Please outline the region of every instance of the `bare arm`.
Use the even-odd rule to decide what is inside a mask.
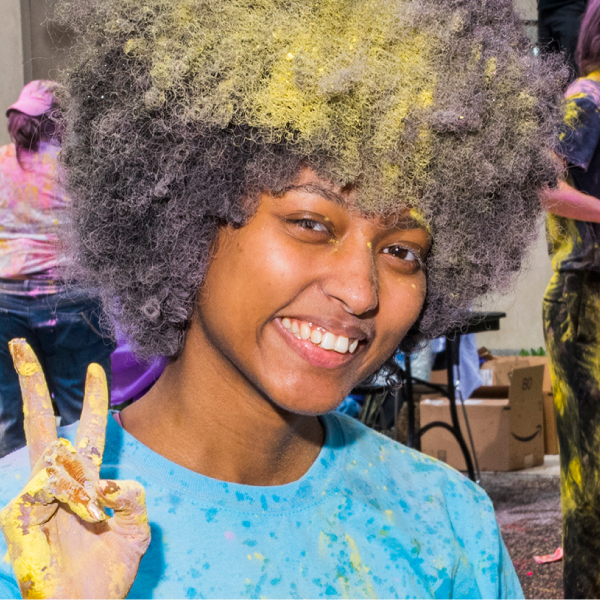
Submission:
[[[600,223],[600,199],[577,190],[564,181],[559,181],[558,186],[552,189],[545,189],[540,195],[541,204],[545,211],[556,215],[578,220],[583,221],[596,222]]]

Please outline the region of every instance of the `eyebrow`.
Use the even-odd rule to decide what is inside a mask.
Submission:
[[[283,195],[289,191],[302,191],[323,197],[325,199],[343,207],[348,207],[348,202],[340,195],[331,190],[317,184],[309,183],[310,184],[292,185],[285,188],[279,194]]]
[[[319,196],[335,204],[344,208],[348,208],[348,203],[346,199],[332,190],[315,183],[309,183],[300,185],[290,185],[281,190],[277,195],[282,196],[289,191],[300,191]],[[422,223],[409,214],[406,214],[394,220],[393,226],[401,230],[420,229],[424,228]]]

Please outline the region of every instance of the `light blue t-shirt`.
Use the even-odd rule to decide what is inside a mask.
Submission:
[[[257,487],[223,482],[192,472],[149,450],[109,418],[105,456],[100,477],[111,479],[134,479],[144,484],[152,538],[128,598],[337,598],[523,598],[520,584],[501,538],[489,497],[476,485],[442,463],[400,445],[343,415],[329,414],[322,418],[327,437],[317,460],[299,481],[281,486]],[[27,449],[22,449],[0,460],[0,506],[16,496],[30,475]],[[0,562],[0,597],[19,597],[18,588],[8,559]],[[62,429],[61,436],[74,440],[77,424]],[[0,557],[7,552],[2,539]]]

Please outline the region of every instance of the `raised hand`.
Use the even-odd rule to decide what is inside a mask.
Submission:
[[[51,402],[42,369],[31,348],[24,339],[14,339],[9,345],[14,364],[19,376],[24,405],[25,429],[32,470],[30,479],[19,495],[0,512],[0,525],[8,547],[9,556],[24,598],[125,598],[134,581],[140,561],[150,543],[150,533],[145,504],[143,487],[138,482],[99,480],[99,473],[103,455],[108,407],[108,395],[105,372],[98,364],[90,364],[87,373],[83,409],[74,447],[68,440],[58,438]],[[109,518],[104,508],[111,508],[115,514]]]

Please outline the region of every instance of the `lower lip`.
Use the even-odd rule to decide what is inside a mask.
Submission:
[[[299,339],[282,325],[281,320],[278,318],[274,321],[279,332],[288,345],[301,357],[313,366],[330,369],[335,369],[348,363],[356,357],[356,350],[353,355],[348,352],[343,354],[330,350],[326,350],[317,346],[308,340]]]

